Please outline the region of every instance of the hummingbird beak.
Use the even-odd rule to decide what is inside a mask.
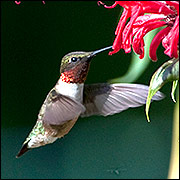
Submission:
[[[112,49],[112,46],[108,46],[110,47],[107,47],[94,51],[91,53],[90,54],[88,57],[89,60],[97,54],[104,51],[111,49]]]
[[[91,55],[92,56],[93,56],[99,53],[107,50],[112,49],[112,46],[108,46],[110,47],[106,47],[99,50],[94,51]]]

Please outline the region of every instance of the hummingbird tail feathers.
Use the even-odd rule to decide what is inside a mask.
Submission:
[[[18,158],[23,155],[23,154],[29,150],[31,149],[27,148],[28,142],[24,144],[21,149],[16,156],[16,158]]]

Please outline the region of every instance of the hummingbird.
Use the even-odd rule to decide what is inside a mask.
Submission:
[[[140,84],[117,83],[113,84],[104,83],[88,84],[84,84],[89,70],[91,60],[99,53],[108,50],[112,48],[112,46],[108,46],[110,47],[103,48],[99,50],[87,52],[81,51],[72,52],[67,54],[63,57],[61,61],[60,72],[60,77],[54,87],[50,91],[40,109],[37,120],[35,125],[23,144],[22,147],[16,157],[19,157],[29,150],[35,148],[48,144],[52,143],[67,134],[75,124],[79,117],[86,117],[94,115],[99,115],[106,116],[115,114],[120,112],[129,108],[138,107],[146,103],[146,99],[148,94],[148,86]],[[152,100],[161,100],[164,94],[158,91],[153,97]]]

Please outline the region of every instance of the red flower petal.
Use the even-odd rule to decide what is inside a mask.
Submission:
[[[142,47],[140,47],[140,43],[145,35],[150,31],[157,28],[162,26],[167,24],[165,23],[167,22],[161,21],[157,22],[152,22],[149,24],[147,24],[140,28],[136,34],[135,34],[132,45],[134,50],[137,54],[141,55]]]
[[[179,2],[177,1],[166,1],[166,3],[172,7],[174,7],[176,9],[178,16],[179,14]]]
[[[168,16],[166,16],[162,14],[148,14],[144,15],[137,17],[136,21],[133,23],[133,27],[140,26],[142,26],[147,23],[161,20],[163,20]]]
[[[111,55],[117,52],[122,48],[127,53],[131,52],[131,44],[135,53],[139,54],[142,59],[144,56],[144,41],[143,39],[146,34],[153,29],[167,25],[168,27],[164,29],[157,34],[152,41],[150,48],[150,57],[155,61],[157,60],[156,51],[161,41],[165,49],[164,53],[171,57],[177,57],[178,46],[179,40],[179,16],[176,15],[179,14],[179,2],[175,1],[117,1],[111,6],[105,6],[100,0],[99,4],[103,4],[105,8],[113,8],[120,4],[124,9],[115,32],[116,37],[113,44],[113,51],[108,54],[112,54]],[[126,24],[128,18],[130,18],[129,22]],[[145,14],[146,13],[153,13],[151,14]]]
[[[170,27],[167,27],[163,29],[156,34],[151,43],[149,50],[149,54],[150,58],[154,61],[157,61],[156,51],[159,45],[162,40],[168,33],[170,29]]]
[[[175,14],[175,12],[168,7],[164,1],[136,1],[140,3],[143,8],[145,14],[146,13],[154,13],[167,15],[171,14]]]
[[[15,1],[15,2],[18,6],[21,2],[22,1]]]
[[[163,52],[170,57],[176,57],[177,59],[178,55],[177,50],[179,39],[179,15],[176,19],[175,23],[171,30],[169,32],[167,36],[163,39],[162,43],[166,50]]]
[[[129,12],[125,10],[124,10],[118,24],[117,29],[116,27],[115,35],[117,35],[114,41],[113,46],[113,51],[112,51],[108,54],[111,55],[119,51],[121,47],[122,38],[121,35],[127,20],[130,16],[129,17]]]
[[[123,38],[124,40],[122,41],[126,41],[128,36],[129,36],[130,32],[132,28],[133,24],[139,15],[141,11],[141,7],[136,6],[134,7],[133,8],[130,21],[129,20],[128,26],[125,27],[124,30],[126,33],[125,33]]]
[[[121,33],[123,29],[126,23],[126,22],[130,16],[130,15],[129,11],[125,9],[122,14],[117,27],[115,33],[116,36],[120,31]]]

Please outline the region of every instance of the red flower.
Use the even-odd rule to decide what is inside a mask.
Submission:
[[[160,31],[154,38],[151,43],[149,55],[151,59],[155,61],[157,60],[156,51],[161,41],[163,46],[165,49],[164,53],[170,57],[178,57],[179,33],[179,1],[116,1],[112,6],[108,6],[104,5],[101,1],[98,1],[99,4],[103,4],[105,8],[113,8],[118,5],[122,6],[124,9],[115,32],[116,37],[113,44],[113,50],[109,54],[111,55],[118,52],[121,48],[127,53],[131,52],[131,44],[135,53],[139,54],[141,59],[144,57],[144,41],[143,37],[150,31],[157,28],[162,27],[166,27]],[[130,18],[129,22],[126,24],[128,18]],[[149,13],[151,14],[144,14]]]
[[[16,4],[19,5],[21,4],[21,1],[15,1]],[[43,4],[45,4],[45,1],[42,1]]]

